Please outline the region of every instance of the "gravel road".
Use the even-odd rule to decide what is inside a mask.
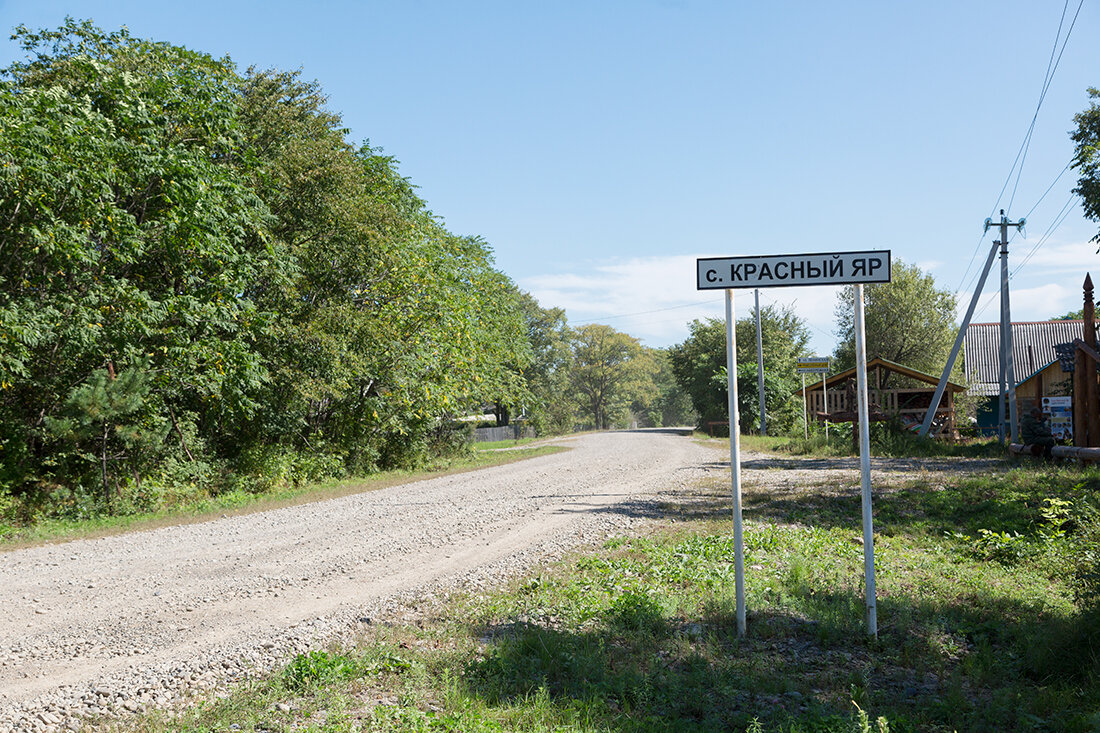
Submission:
[[[0,553],[0,730],[78,730],[82,718],[128,713],[163,705],[200,690],[217,689],[252,672],[266,670],[297,651],[348,634],[405,599],[494,582],[558,556],[570,548],[645,520],[660,493],[688,488],[709,471],[723,469],[714,452],[671,430],[589,434],[560,441],[573,450],[516,463],[280,510],[92,540]]]

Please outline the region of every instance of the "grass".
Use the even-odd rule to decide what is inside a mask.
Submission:
[[[498,441],[492,441],[476,442],[471,444],[474,451],[487,451],[503,449],[509,449],[530,444],[539,439],[535,438],[520,438]]]
[[[879,636],[873,640],[865,633],[858,493],[842,489],[825,500],[813,489],[779,495],[749,486],[744,497],[748,634],[738,638],[735,615],[733,552],[723,478],[703,487],[699,498],[665,509],[675,519],[645,536],[620,537],[491,593],[455,597],[414,617],[377,621],[356,645],[299,655],[282,672],[254,680],[224,699],[203,701],[175,718],[159,714],[119,726],[125,730],[368,731],[896,731],[1089,731],[1100,727],[1100,614],[1075,605],[1063,559],[1073,551],[1073,507],[1100,494],[1100,472],[1028,466],[1004,472],[906,482],[884,488],[875,501]],[[992,557],[978,541],[982,529],[1019,536],[1022,552]],[[1050,514],[1051,498],[1064,500],[1072,508]]]
[[[319,501],[376,490],[429,478],[477,470],[492,465],[501,465],[566,450],[558,446],[540,446],[505,452],[487,452],[475,451],[469,455],[437,463],[430,468],[413,471],[395,470],[344,480],[294,486],[284,486],[260,494],[239,490],[211,496],[198,496],[169,507],[153,511],[75,519],[41,519],[30,525],[0,523],[0,552],[48,543],[93,538],[183,524],[203,522],[224,516],[236,516]]]
[[[921,439],[911,432],[891,427],[884,423],[874,423],[870,432],[872,454],[881,457],[963,457],[982,458],[1005,456],[1005,450],[996,439],[968,439],[952,442],[927,438]],[[741,450],[760,452],[819,457],[839,457],[859,454],[852,442],[850,424],[833,424],[828,437],[818,428],[805,439],[802,435],[788,436],[762,436],[754,434],[740,434]],[[703,442],[728,444],[728,437],[712,437],[705,433],[695,432],[695,438]]]

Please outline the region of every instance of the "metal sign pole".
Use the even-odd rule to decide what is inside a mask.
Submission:
[[[744,576],[744,556],[742,520],[740,447],[735,328],[733,289],[774,286],[781,287],[820,285],[857,285],[857,355],[862,433],[863,490],[866,579],[869,631],[877,637],[875,607],[873,554],[870,501],[870,479],[866,360],[862,284],[891,282],[890,250],[866,251],[735,257],[697,258],[697,290],[722,289],[726,291],[727,373],[731,477],[734,511],[735,577],[738,635],[744,635],[746,622]],[[800,373],[829,373],[828,359],[800,359]],[[805,383],[803,379],[804,423],[808,438],[808,417],[805,404]]]
[[[736,611],[738,635],[743,637],[746,632],[746,614],[744,572],[743,531],[742,521],[738,399],[736,375],[737,371],[736,354],[734,297],[732,289],[726,289],[726,307],[728,402],[730,445],[730,455],[734,521],[735,577]]]
[[[808,441],[808,419],[807,406],[806,383],[805,373],[802,373],[802,390],[804,413],[804,436]]]
[[[762,330],[759,300],[759,289],[755,289],[755,315],[756,337],[757,361],[758,393],[760,424],[760,436],[767,436],[766,423],[766,409],[764,373],[762,350]]]
[[[862,497],[863,538],[865,575],[865,594],[867,627],[868,635],[877,639],[877,620],[875,580],[872,512],[869,434],[869,417],[863,288],[862,284],[855,284],[855,295],[856,343],[858,402],[860,429],[859,433]]]
[[[827,416],[830,412],[827,393],[827,374],[823,376],[823,396],[824,412],[826,413],[826,417],[824,420],[824,426],[826,443],[828,442],[829,434],[829,421]]]

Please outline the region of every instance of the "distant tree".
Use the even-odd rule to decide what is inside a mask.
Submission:
[[[727,415],[725,387],[714,380],[726,364],[726,341],[725,324],[719,319],[710,318],[705,320],[694,320],[689,325],[690,334],[686,340],[670,348],[670,356],[673,372],[681,388],[687,393],[702,424],[707,422],[725,420]]]
[[[652,379],[653,389],[640,392],[631,407],[634,414],[638,417],[640,424],[647,427],[694,425],[698,418],[689,395],[679,384],[674,373],[669,349],[647,349],[655,368]]]
[[[629,406],[633,397],[653,372],[652,360],[647,358],[637,339],[603,324],[589,324],[574,330],[571,342],[571,379],[576,399],[582,413],[591,419],[596,429],[610,428],[618,414]]]
[[[769,432],[779,432],[789,429],[797,413],[791,398],[799,383],[796,368],[798,358],[807,355],[809,335],[805,322],[789,308],[768,306],[761,309],[762,350],[764,359],[765,387]],[[726,420],[727,414],[725,323],[718,319],[691,322],[689,338],[670,349],[673,370],[679,384],[689,396],[701,422]],[[742,431],[759,430],[759,401],[758,397],[755,318],[751,316],[736,321],[739,406]]]
[[[530,398],[524,406],[532,424],[540,434],[559,434],[571,430],[575,417],[575,410],[570,395],[570,331],[567,325],[564,309],[558,308],[542,308],[534,297],[522,291],[519,296],[519,306],[526,324],[527,339],[531,350],[531,362],[523,372]]]
[[[956,335],[955,318],[956,296],[948,290],[937,288],[933,277],[916,266],[897,261],[892,264],[892,282],[864,286],[865,333],[868,359],[879,357],[919,370],[935,374],[942,370]],[[839,291],[835,310],[839,342],[834,353],[836,371],[847,369],[855,366],[855,346],[854,285]]]
[[[1072,167],[1078,170],[1080,174],[1077,187],[1072,191],[1080,196],[1085,216],[1094,221],[1100,221],[1100,107],[1095,100],[1100,99],[1100,89],[1090,88],[1088,92],[1090,100],[1089,108],[1073,117],[1078,128],[1070,134],[1076,146]],[[1100,231],[1091,241],[1100,242]]]

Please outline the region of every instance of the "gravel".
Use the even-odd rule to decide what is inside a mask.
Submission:
[[[372,620],[455,589],[485,587],[558,557],[570,549],[628,529],[654,515],[660,494],[686,490],[710,471],[723,469],[715,453],[673,430],[591,434],[562,440],[570,451],[470,473],[441,477],[328,501],[202,523],[7,552],[0,556],[0,731],[79,731],[82,719],[118,717],[169,706],[203,692],[216,694],[235,682],[283,664],[290,656],[336,639],[350,638]]]

